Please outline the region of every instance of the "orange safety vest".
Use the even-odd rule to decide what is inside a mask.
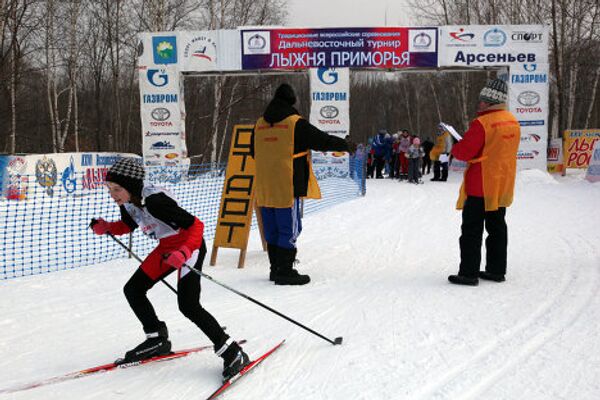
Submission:
[[[485,211],[496,211],[500,207],[507,207],[512,205],[516,173],[517,155],[520,142],[520,126],[518,121],[512,113],[505,110],[480,115],[477,119],[482,125],[485,133],[485,140],[482,154],[479,158],[468,161],[469,165],[476,163],[481,163]],[[467,196],[463,179],[457,204],[457,209],[462,209]]]
[[[257,121],[254,132],[254,145],[256,174],[255,193],[257,205],[261,207],[286,208],[292,207],[294,199],[293,174],[293,160],[298,157],[307,156],[309,175],[307,194],[306,198],[321,199],[321,192],[312,169],[311,155],[310,150],[300,153],[294,154],[294,132],[297,121],[302,117],[298,115],[292,115],[272,125],[261,118]]]

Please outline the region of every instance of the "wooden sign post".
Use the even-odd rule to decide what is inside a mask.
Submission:
[[[240,249],[240,254],[238,262],[238,268],[244,267],[247,246],[252,220],[253,210],[255,209],[254,198],[255,165],[254,160],[250,155],[250,148],[254,125],[236,125],[233,130],[233,134],[226,172],[214,242],[211,256],[210,265],[215,266],[219,247]],[[262,232],[262,220],[257,209],[257,217],[264,251],[266,247]]]

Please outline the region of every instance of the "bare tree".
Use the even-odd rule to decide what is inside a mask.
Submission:
[[[24,38],[27,34],[22,31],[29,16],[32,0],[9,0],[5,2],[1,0],[0,5],[0,31],[2,34],[2,39],[0,43],[0,77],[4,75],[1,71],[4,69],[7,59],[9,64],[8,71],[8,89],[10,101],[10,116],[9,141],[5,144],[11,154],[16,152],[17,134],[17,88],[20,74],[21,60],[23,56],[20,36]]]
[[[285,0],[204,0],[202,3],[204,7],[203,19],[209,29],[231,29],[236,27],[250,24],[265,25],[281,22],[285,16]],[[229,124],[223,117],[231,114],[226,104],[233,104],[236,90],[230,90],[228,98],[224,97],[223,92],[230,80],[235,79],[217,75],[213,89],[214,107],[212,115],[211,128],[210,152],[211,156],[210,160],[213,164],[220,158],[219,154],[222,154],[222,148],[225,144],[224,139],[219,142],[220,126]]]

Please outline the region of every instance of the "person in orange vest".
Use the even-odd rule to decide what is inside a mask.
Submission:
[[[257,121],[252,139],[251,150],[256,165],[255,192],[256,203],[260,208],[270,264],[270,280],[279,285],[302,285],[310,282],[310,276],[301,274],[293,268],[297,253],[296,242],[302,229],[300,209],[300,198],[320,199],[321,195],[317,181],[312,170],[311,150],[322,151],[349,151],[353,153],[356,147],[353,143],[339,137],[333,136],[321,131],[302,118],[293,106],[296,102],[295,92],[289,84],[284,83],[279,86],[261,118]]]
[[[462,140],[453,146],[452,156],[468,163],[456,208],[462,210],[461,236],[459,241],[461,258],[458,274],[447,277],[451,283],[476,286],[479,282],[479,278],[499,282],[504,281],[507,267],[507,226],[505,220],[506,208],[512,204],[516,173],[517,156],[520,140],[520,128],[518,120],[507,108],[507,83],[499,78],[488,82],[480,93],[478,107],[478,117],[472,121]],[[485,270],[480,272],[482,238],[484,225],[487,232]]]
[[[447,181],[448,175],[449,155],[451,151],[453,143],[450,133],[446,131],[442,124],[438,125],[435,137],[435,143],[430,152],[430,158],[433,162],[433,178],[429,181]]]

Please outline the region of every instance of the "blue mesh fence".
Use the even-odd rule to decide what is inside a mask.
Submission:
[[[34,183],[29,185],[26,193],[18,200],[2,196],[0,202],[0,240],[3,250],[0,254],[0,279],[7,279],[87,266],[127,256],[127,252],[107,237],[94,235],[88,227],[91,219],[99,216],[111,222],[120,218],[119,210],[102,184],[94,189],[76,191],[71,194],[50,190]],[[225,165],[200,164],[191,166],[184,171],[169,167],[147,167],[149,180],[156,185],[167,188],[174,196],[180,205],[205,223],[204,237],[210,242],[214,237],[225,173]],[[314,166],[324,198],[319,201],[306,201],[304,214],[313,212],[365,194],[364,159],[351,157],[349,168],[345,171],[325,166]],[[157,244],[137,230],[131,235],[125,235],[120,238],[138,255],[145,257]],[[81,181],[85,177],[79,174],[76,180]],[[35,177],[28,177],[30,182],[35,182]]]

